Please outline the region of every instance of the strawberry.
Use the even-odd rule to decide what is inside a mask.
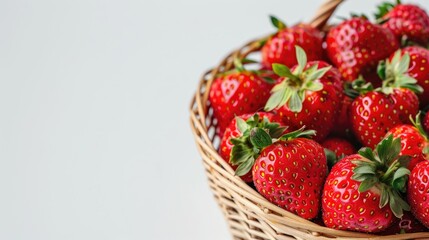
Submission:
[[[388,228],[395,220],[395,216],[400,218],[403,214],[403,210],[409,210],[409,206],[401,197],[405,190],[406,184],[406,178],[410,171],[403,166],[407,157],[403,156],[399,156],[400,146],[400,139],[394,139],[390,136],[379,143],[374,151],[368,148],[361,149],[358,154],[348,156],[339,161],[332,169],[327,178],[324,186],[322,200],[322,215],[324,223],[328,227],[336,229],[357,231],[364,232],[379,232]]]
[[[226,129],[221,141],[219,149],[220,156],[233,167],[237,175],[242,175],[241,178],[246,182],[252,182],[253,180],[252,175],[250,170],[254,163],[248,161],[254,161],[259,154],[259,151],[253,151],[254,146],[250,140],[250,134],[253,128],[260,128],[266,130],[271,138],[276,138],[285,133],[285,128],[280,126],[281,120],[275,115],[271,113],[258,112],[254,114],[245,114],[234,118]],[[247,154],[239,159],[232,154],[232,153],[237,151],[237,149],[246,150]],[[248,173],[244,175],[240,173],[244,171]],[[249,163],[247,165],[242,163]]]
[[[407,233],[426,232],[429,230],[423,225],[413,216],[411,212],[405,211],[403,216],[395,221],[390,227],[381,233],[383,235],[390,235]]]
[[[416,5],[412,4],[401,4],[400,2],[396,5],[389,3],[383,3],[379,8],[379,12],[375,15],[379,20],[379,22],[383,22],[382,26],[392,31],[399,41],[405,37],[411,41],[425,45],[429,42],[429,17],[427,13],[423,9]]]
[[[271,202],[284,209],[300,216],[306,219],[312,219],[318,216],[320,205],[320,195],[327,172],[327,165],[323,147],[314,141],[303,137],[315,132],[311,130],[305,131],[301,129],[294,132],[289,133],[283,136],[277,141],[269,145],[262,150],[260,155],[256,160],[252,170],[254,183],[259,193]]]
[[[416,164],[422,161],[425,161],[429,159],[429,142],[426,134],[424,131],[420,122],[420,114],[418,114],[415,121],[413,121],[414,126],[406,124],[396,126],[389,130],[388,135],[392,134],[396,138],[401,138],[401,148],[400,155],[406,155],[411,156],[411,159],[408,168],[411,172]]]
[[[411,77],[417,80],[417,82],[423,89],[423,94],[418,95],[421,107],[426,107],[429,103],[429,50],[421,47],[415,46],[411,46],[401,49],[401,54],[403,55],[408,52],[410,58],[410,62],[408,71],[406,73]],[[394,55],[389,58],[393,59]]]
[[[380,26],[373,24],[365,18],[355,17],[345,21],[330,30],[327,36],[327,48],[328,56],[333,64],[338,68],[344,78],[349,81],[353,81],[361,75],[365,77],[375,71],[378,61],[385,59],[392,53],[399,48],[399,44],[391,31]]]
[[[405,74],[409,66],[409,55],[405,53],[404,57],[400,58],[400,52],[397,51],[394,58],[380,64],[378,68],[379,75],[383,80],[382,87],[373,90],[369,86],[359,89],[363,94],[355,98],[350,109],[350,113],[353,131],[355,135],[362,144],[369,147],[374,147],[386,134],[390,129],[397,125],[405,123],[410,123],[409,116],[416,116],[419,106],[418,98],[414,91],[420,93],[423,89],[415,83],[418,81]]]
[[[337,157],[342,157],[354,154],[356,153],[356,150],[352,143],[344,139],[340,138],[333,137],[331,138],[325,139],[321,144],[323,147],[328,149],[334,152]]]
[[[275,73],[282,77],[282,81],[273,87],[271,96],[266,104],[265,109],[267,111],[275,110],[282,117],[283,121],[288,123],[292,130],[296,130],[304,126],[316,130],[317,134],[314,138],[317,142],[323,140],[330,132],[334,125],[334,120],[338,113],[342,96],[342,92],[340,88],[342,81],[340,75],[336,69],[331,67],[327,63],[319,61],[307,63],[306,55],[303,49],[298,46],[296,48],[298,61],[298,65],[291,70],[287,66],[279,64],[273,64],[273,69]]]
[[[271,20],[273,24],[278,30],[275,34],[268,39],[261,50],[262,56],[262,65],[268,68],[271,68],[273,63],[279,63],[291,67],[297,64],[295,52],[295,46],[301,46],[307,53],[310,61],[323,59],[323,33],[309,25],[300,24],[287,28],[285,24],[275,17],[271,16]]]
[[[429,161],[424,161],[417,164],[412,171],[409,177],[408,186],[408,192],[407,196],[413,215],[422,223],[427,227],[429,227],[429,174]]]
[[[217,121],[217,134],[221,137],[228,125],[235,116],[255,112],[263,108],[269,97],[269,92],[271,88],[271,84],[268,83],[255,72],[244,69],[240,61],[235,61],[236,69],[214,79],[209,91],[209,100],[213,110],[213,114]]]

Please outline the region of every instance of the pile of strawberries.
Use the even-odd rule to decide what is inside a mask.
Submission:
[[[364,16],[353,16],[324,32],[303,23],[289,27],[273,16],[271,20],[277,31],[262,43],[261,60],[235,59],[235,69],[216,76],[209,90],[209,100],[217,125],[217,134],[221,139],[219,153],[233,168],[239,176],[269,201],[297,215],[335,229],[386,234],[427,231],[429,227],[429,140],[426,132],[429,128],[429,115],[425,111],[429,103],[429,37],[429,15],[417,5],[399,3],[393,4],[385,3],[378,8],[379,12],[373,22]],[[259,68],[248,70],[249,63]]]

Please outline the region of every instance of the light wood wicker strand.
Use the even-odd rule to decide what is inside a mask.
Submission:
[[[208,101],[208,92],[215,75],[230,70],[233,66],[233,58],[238,57],[243,58],[261,48],[261,39],[257,39],[246,44],[223,59],[218,66],[203,74],[191,103],[190,110],[190,124],[196,142],[197,148],[202,158],[208,180],[209,185],[230,229],[233,238],[237,240],[251,240],[255,239],[266,240],[278,240],[303,239],[307,240],[340,239],[372,239],[389,240],[412,239],[429,239],[429,233],[404,234],[391,236],[378,236],[360,233],[336,230],[320,226],[310,221],[303,219],[272,204],[266,200],[258,193],[239,178],[234,176],[234,172],[228,164],[221,158],[216,149],[219,141],[215,134],[216,122],[213,118]],[[325,0],[315,16],[310,22],[311,25],[321,29],[325,27],[326,23],[338,5],[344,1],[340,0]]]

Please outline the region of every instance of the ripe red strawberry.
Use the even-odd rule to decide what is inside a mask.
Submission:
[[[345,21],[330,30],[327,36],[327,49],[328,55],[333,64],[338,68],[344,78],[349,81],[352,81],[356,79],[361,75],[365,77],[375,71],[376,68],[379,61],[386,58],[397,49],[399,48],[399,44],[392,32],[372,23],[366,19],[356,17]]]
[[[382,235],[390,235],[408,233],[427,232],[428,230],[425,226],[420,223],[412,214],[411,212],[405,211],[403,216],[395,221],[389,228],[382,232]]]
[[[210,88],[209,95],[209,100],[213,110],[213,114],[217,121],[217,132],[219,136],[222,136],[227,126],[235,116],[255,112],[263,108],[269,97],[269,92],[272,86],[268,83],[255,72],[245,70],[238,62],[235,70],[217,78],[213,82]]]
[[[316,29],[308,25],[300,24],[287,28],[286,25],[276,18],[271,16],[271,20],[273,24],[279,31],[270,37],[261,50],[262,56],[262,63],[266,68],[271,68],[273,63],[279,63],[291,67],[297,64],[295,52],[295,46],[301,46],[307,53],[310,61],[323,59],[323,33]]]
[[[340,107],[340,101],[342,97],[342,92],[340,88],[342,81],[340,76],[337,70],[330,67],[327,63],[319,61],[307,63],[306,55],[303,49],[297,46],[297,51],[298,65],[291,70],[283,65],[277,64],[273,64],[273,69],[275,73],[282,77],[282,81],[272,88],[272,94],[265,107],[266,112],[274,109],[290,127],[292,131],[305,126],[310,129],[314,129],[317,133],[314,138],[317,142],[323,140],[330,132],[334,125],[333,119],[337,117]]]
[[[409,210],[408,204],[401,198],[406,186],[406,178],[410,171],[400,164],[404,162],[406,157],[399,157],[400,144],[400,140],[390,136],[378,144],[375,152],[368,148],[361,149],[358,154],[351,155],[342,159],[333,167],[326,180],[323,192],[322,201],[322,214],[325,225],[331,228],[364,232],[379,232],[388,228],[394,221],[395,217],[402,217],[404,210]]]
[[[401,54],[409,53],[409,60],[410,62],[408,71],[406,73],[411,77],[417,80],[417,84],[423,88],[423,94],[418,95],[420,102],[420,106],[423,107],[429,105],[429,50],[421,47],[414,46],[410,46],[402,49]],[[394,55],[389,58],[393,59]]]
[[[398,50],[393,59],[381,63],[378,70],[379,74],[383,80],[382,87],[373,90],[369,87],[360,89],[364,94],[357,97],[353,102],[350,110],[352,126],[354,134],[363,145],[370,147],[374,147],[386,134],[390,129],[397,125],[405,123],[410,123],[409,115],[416,116],[419,106],[418,97],[413,91],[418,92],[422,91],[421,87],[415,84],[417,81],[406,74],[409,64],[409,57],[406,53],[403,58],[400,58],[400,53]]]
[[[323,147],[313,140],[301,137],[315,131],[301,132],[302,129],[295,132],[289,133],[280,138],[280,140],[263,149],[259,157],[257,158],[252,170],[253,174],[254,183],[259,193],[271,202],[284,209],[300,216],[306,219],[312,219],[318,216],[320,205],[320,198],[323,185],[327,172],[327,165]]]
[[[338,158],[341,158],[345,156],[351,155],[356,153],[356,150],[352,143],[346,140],[341,138],[337,138],[333,137],[334,138],[329,138],[324,140],[321,144],[323,147],[333,151]]]
[[[392,31],[395,35],[398,40],[400,40],[405,36],[411,41],[425,45],[429,42],[429,17],[427,13],[423,9],[416,5],[412,4],[397,4],[396,6],[390,3],[383,3],[379,8],[379,12],[376,16],[380,21],[384,22],[382,26]]]
[[[280,127],[281,123],[281,119],[271,113],[258,112],[254,114],[245,114],[234,118],[226,129],[221,141],[219,149],[220,156],[233,167],[233,169],[237,171],[237,175],[242,175],[241,172],[244,171],[248,173],[240,177],[246,182],[253,182],[252,174],[250,170],[254,163],[247,164],[248,169],[238,168],[239,166],[246,167],[246,164],[240,164],[243,163],[247,163],[249,160],[254,162],[254,160],[259,154],[259,152],[253,152],[253,147],[250,138],[250,133],[253,128],[261,128],[267,131],[272,138],[278,138],[284,133],[286,133],[284,127]],[[241,159],[236,159],[232,153],[237,150],[237,147],[249,152]]]
[[[429,161],[424,161],[417,164],[412,171],[409,177],[408,186],[408,192],[407,196],[413,215],[422,223],[427,227],[429,227],[429,174]]]
[[[420,122],[420,115],[417,115],[416,120],[413,125],[415,126],[406,124],[396,126],[389,130],[388,135],[392,134],[396,138],[401,138],[401,150],[400,155],[407,155],[411,157],[410,164],[409,162],[408,168],[411,172],[416,164],[420,162],[429,160],[429,141],[425,132],[424,131]]]
[[[365,146],[371,147],[373,148],[386,134],[390,129],[399,124],[401,124],[399,117],[393,101],[390,96],[381,92],[371,91],[356,98],[353,102],[351,108],[351,118],[353,131],[358,140]]]

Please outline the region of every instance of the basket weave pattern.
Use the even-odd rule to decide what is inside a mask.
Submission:
[[[261,49],[261,38],[246,44],[223,59],[218,66],[203,74],[191,103],[190,110],[191,127],[193,132],[197,147],[201,155],[210,187],[219,206],[222,211],[229,226],[233,239],[247,240],[254,239],[270,240],[297,239],[387,239],[429,239],[429,233],[402,234],[393,236],[377,236],[368,234],[336,230],[324,227],[295,215],[270,203],[255,190],[249,186],[238,177],[234,176],[234,171],[220,156],[217,151],[219,141],[215,134],[216,121],[213,117],[208,100],[208,92],[215,75],[232,69],[234,57],[242,58]],[[325,0],[310,24],[315,27],[322,29],[336,8],[344,0]]]

